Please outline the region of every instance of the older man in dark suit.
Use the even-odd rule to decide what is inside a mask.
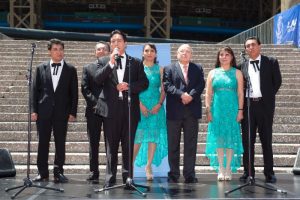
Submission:
[[[269,183],[276,183],[276,177],[273,170],[272,132],[272,128],[275,106],[275,96],[281,85],[282,81],[279,65],[277,60],[260,54],[261,50],[261,43],[258,37],[250,37],[245,40],[244,46],[246,51],[249,56],[249,59],[242,63],[240,66],[245,79],[250,84],[246,84],[245,91],[245,97],[249,97],[250,103],[249,109],[250,119],[248,119],[248,106],[246,102],[244,105],[244,118],[242,122],[242,132],[243,146],[245,150],[243,156],[244,174],[240,178],[241,182],[246,180],[250,175],[253,179],[255,175],[254,162],[254,147],[256,136],[256,131],[258,130],[261,142],[263,152],[265,181]],[[248,122],[250,122],[250,142],[249,139],[249,129]],[[250,163],[249,160],[249,146],[250,148]]]
[[[185,183],[194,183],[198,182],[195,173],[196,154],[198,133],[198,119],[200,119],[202,115],[201,93],[203,92],[205,85],[203,70],[201,66],[191,62],[192,54],[192,48],[187,44],[182,44],[177,51],[177,57],[178,61],[165,68],[163,78],[164,88],[167,95],[166,100],[167,123],[168,141],[168,154],[170,169],[168,176],[168,182],[177,183],[180,176],[179,162],[180,160],[180,145],[181,131],[183,128],[184,138],[184,162],[183,175],[185,179]]]
[[[94,62],[84,66],[83,68],[81,86],[81,91],[86,101],[86,108],[85,115],[87,122],[87,132],[89,139],[89,160],[90,158],[89,164],[91,173],[87,179],[89,181],[98,182],[99,176],[99,163],[98,158],[99,150],[99,146],[101,131],[101,127],[103,122],[103,118],[95,113],[96,109],[97,102],[101,91],[102,91],[102,85],[98,85],[94,80],[93,76],[98,68],[99,64],[99,58],[106,56],[110,53],[110,48],[108,43],[104,42],[98,42],[95,47],[95,55],[98,59]]]
[[[103,84],[103,89],[99,97],[97,108],[99,114],[104,117],[104,133],[105,137],[107,161],[105,182],[104,187],[112,187],[116,182],[116,178],[118,159],[118,150],[119,144],[121,141],[122,151],[122,171],[123,183],[125,183],[128,177],[132,178],[132,163],[130,163],[130,157],[132,157],[132,151],[137,124],[140,119],[139,97],[139,93],[148,87],[149,82],[144,71],[143,65],[140,59],[132,57],[125,53],[125,49],[127,44],[127,37],[122,31],[116,30],[110,34],[110,45],[113,53],[108,57],[99,58],[99,67],[95,75],[95,79],[99,84]],[[130,104],[130,117],[131,138],[129,138],[129,102]],[[128,96],[128,92],[129,88],[131,94],[129,99]],[[130,150],[129,152],[129,139],[131,143]]]
[[[48,161],[49,149],[49,145],[52,129],[55,143],[54,178],[54,182],[64,183],[69,181],[66,176],[65,178],[63,167],[65,160],[65,145],[68,121],[71,122],[75,121],[77,112],[78,96],[78,86],[77,73],[75,67],[69,64],[64,61],[64,43],[57,39],[51,39],[48,44],[48,49],[51,60],[37,66],[33,82],[32,91],[32,104],[33,112],[31,116],[32,121],[36,121],[39,144],[38,145],[38,149],[37,164],[39,175],[32,180],[35,181],[47,181],[49,178]]]

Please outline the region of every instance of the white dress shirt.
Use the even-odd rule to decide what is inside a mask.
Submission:
[[[188,73],[187,75],[188,71],[187,73],[189,66],[189,64],[185,65],[184,65],[179,62],[180,67],[183,75],[186,80],[185,80],[187,83],[188,79],[187,81],[188,77],[187,79]],[[185,73],[184,66],[187,66],[187,70]]]
[[[53,75],[54,67],[52,67],[52,63],[54,63],[52,59],[50,60],[50,64],[51,76],[53,85],[54,93],[56,89],[61,75],[62,69],[64,64],[64,60],[62,60],[60,61],[61,65],[61,67],[60,65],[57,71],[57,74],[55,75]]]
[[[124,76],[125,72],[126,64],[126,55],[125,53],[120,56],[123,56],[123,58],[121,58],[121,61],[122,69],[118,68],[117,71],[117,73],[118,83],[122,83],[123,81]],[[113,66],[110,62],[109,64],[111,68],[114,68],[116,64],[116,62]],[[119,97],[123,97],[123,96],[122,92],[119,92]]]
[[[262,95],[260,87],[260,79],[261,61],[261,55],[260,55],[254,60],[259,60],[258,66],[260,70],[254,70],[253,64],[250,63],[250,61],[254,61],[253,59],[249,59],[248,64],[248,72],[250,79],[251,85],[250,92],[250,96],[251,98],[255,98],[262,97]],[[247,92],[246,96],[248,97],[248,89]]]

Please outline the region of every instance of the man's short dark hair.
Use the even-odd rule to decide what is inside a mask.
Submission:
[[[260,39],[256,36],[251,36],[247,38],[246,38],[244,42],[244,46],[246,49],[246,46],[245,45],[248,40],[256,40],[259,46],[260,45],[261,45]]]
[[[110,35],[110,39],[116,34],[120,34],[123,38],[124,42],[127,42],[127,35],[123,32],[119,30],[116,30],[112,31]]]
[[[110,52],[110,47],[109,43],[103,41],[99,41],[98,43],[97,41],[96,47],[98,44],[102,44],[105,45],[106,50],[109,52]]]
[[[48,50],[51,50],[53,45],[54,44],[61,45],[63,48],[64,50],[64,42],[61,41],[61,40],[54,38],[52,39],[50,39],[47,45]]]

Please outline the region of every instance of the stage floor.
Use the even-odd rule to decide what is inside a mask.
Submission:
[[[225,192],[233,189],[242,184],[238,179],[241,174],[234,174],[232,182],[216,182],[216,174],[197,174],[199,183],[195,184],[185,184],[181,178],[179,184],[170,184],[167,182],[167,178],[155,178],[153,182],[147,182],[145,178],[136,178],[134,183],[150,186],[150,191],[146,192],[143,188],[139,188],[148,195],[145,198],[135,191],[126,190],[122,187],[103,192],[97,193],[93,191],[96,189],[102,188],[103,183],[103,179],[100,179],[99,184],[94,184],[86,182],[87,175],[66,175],[69,179],[69,183],[63,184],[54,184],[51,176],[50,181],[45,183],[41,183],[40,185],[58,188],[63,188],[65,192],[60,192],[32,187],[27,188],[18,195],[15,199],[40,200],[44,200],[79,199],[160,199],[250,199],[300,199],[300,176],[295,176],[292,174],[276,174],[278,180],[275,185],[267,184],[264,183],[264,177],[261,173],[256,175],[256,183],[271,187],[275,187],[278,189],[287,191],[287,194],[283,194],[279,192],[269,190],[255,186],[248,186],[233,192],[225,196]],[[10,199],[10,196],[17,192],[19,189],[13,190],[6,192],[4,188],[10,188],[15,186],[19,186],[24,184],[23,178],[27,175],[18,175],[13,178],[0,178],[0,199]],[[117,183],[121,183],[120,178]]]

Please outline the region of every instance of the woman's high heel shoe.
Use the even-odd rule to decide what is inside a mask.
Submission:
[[[225,179],[224,173],[224,169],[220,168],[218,173],[217,180],[220,181],[224,181]]]
[[[228,181],[232,180],[232,174],[231,170],[226,170],[224,178],[227,182]]]
[[[152,168],[151,167],[147,167],[145,168],[146,176],[147,181],[152,181],[153,179]]]

